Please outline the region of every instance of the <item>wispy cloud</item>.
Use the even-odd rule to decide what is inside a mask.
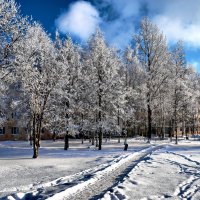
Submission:
[[[153,22],[154,21],[167,37],[170,43],[174,43],[180,40],[184,41],[187,46],[195,48],[200,48],[200,0],[167,0],[169,1],[161,0],[124,0],[104,0],[103,2],[109,3],[118,15],[110,24],[109,29],[104,30],[109,33],[114,33],[110,40],[111,42],[115,41],[123,41],[125,44],[127,39],[127,42],[131,36],[135,33],[136,27],[143,16],[149,16]]]
[[[83,40],[87,40],[89,36],[93,33],[100,22],[99,11],[98,13],[97,9],[88,2],[82,1],[78,1],[71,5],[68,11],[60,15],[58,19],[56,19],[56,25],[60,32],[65,33],[71,33]]]
[[[171,42],[175,42],[178,40],[183,40],[187,46],[189,46],[195,48],[200,48],[200,33],[199,35],[200,29],[200,0],[189,0],[191,1],[185,0],[175,0],[162,1],[154,0],[148,3],[149,12],[153,15],[152,19],[159,27],[167,37],[170,43]],[[152,14],[155,13],[157,14]]]
[[[102,21],[102,26],[103,30],[105,33],[106,38],[109,42],[111,44],[118,47],[123,48],[129,43],[134,33],[135,33],[137,21],[141,14],[140,15],[141,2],[144,0],[133,0],[135,1],[127,0],[103,0],[102,2],[98,4],[96,3],[97,8],[101,10]]]
[[[130,41],[133,35],[136,32],[138,24],[142,17],[147,15],[155,22],[167,37],[170,43],[174,43],[178,40],[183,40],[188,47],[200,48],[200,0],[167,0],[169,1],[161,0],[101,0],[103,1],[90,0],[92,4],[87,1],[78,1],[72,4],[67,12],[62,14],[56,21],[57,26],[62,33],[69,32],[85,40],[94,32],[96,27],[100,25],[109,43],[121,48],[125,47]]]

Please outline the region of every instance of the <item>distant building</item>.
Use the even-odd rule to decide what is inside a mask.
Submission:
[[[27,128],[22,126],[17,118],[17,114],[15,113],[11,113],[11,117],[10,115],[0,128],[0,140],[26,140],[28,139],[28,135]]]
[[[23,105],[19,105],[21,99],[25,98],[23,91],[22,91],[19,83],[13,83],[9,88],[9,89],[6,94],[6,98],[1,99],[4,103],[5,101],[4,108],[4,119],[0,126],[0,141],[7,140],[29,140],[30,138],[31,132],[30,125],[30,121],[27,120],[27,112],[28,108],[22,103],[21,104]],[[41,139],[51,139],[52,135],[48,130],[44,129],[43,128],[41,135]]]

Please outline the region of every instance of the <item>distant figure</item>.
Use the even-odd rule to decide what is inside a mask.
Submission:
[[[127,142],[125,145],[124,143],[124,151],[127,151],[128,147],[128,146]]]

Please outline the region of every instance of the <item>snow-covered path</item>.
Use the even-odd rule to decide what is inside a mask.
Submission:
[[[84,200],[89,199],[97,199],[103,197],[106,191],[112,188],[118,183],[123,180],[123,179],[131,169],[141,161],[144,160],[147,155],[160,148],[161,148],[161,144],[156,146],[153,146],[144,148],[136,152],[129,152],[125,154],[118,156],[113,160],[109,162],[105,163],[93,168],[88,169],[70,176],[62,177],[50,182],[49,182],[36,186],[29,191],[24,192],[19,192],[9,196],[7,196],[7,199],[47,199],[51,200],[68,199],[73,199],[77,200],[80,199]]]
[[[187,200],[200,200],[200,155],[199,151],[200,149],[199,144],[189,143],[187,145],[183,144],[178,145],[170,145],[163,148],[157,151],[153,151],[151,155],[147,155],[145,159],[138,163],[127,175],[122,182],[118,184],[109,191],[106,192],[104,196],[101,200],[120,200],[124,199],[145,200],[159,200],[163,199],[176,200],[182,199]]]
[[[89,179],[70,188],[62,192],[56,194],[49,198],[48,199],[48,200],[61,199],[80,200],[87,199],[93,199],[93,200],[101,198],[105,192],[109,190],[122,180],[128,173],[132,168],[142,160],[144,160],[147,155],[160,148],[162,147],[160,146],[154,146],[156,147],[151,147],[146,149],[139,152],[134,153],[122,159],[118,162],[108,167],[103,170],[96,173]]]

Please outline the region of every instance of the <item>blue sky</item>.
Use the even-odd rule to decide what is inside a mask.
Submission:
[[[200,72],[200,0],[121,0],[90,0],[86,1],[70,0],[36,0],[32,1],[24,0],[17,0],[15,1],[21,5],[21,12],[25,15],[32,15],[33,19],[39,21],[47,31],[53,35],[57,28],[62,34],[69,34],[79,42],[84,43],[95,30],[98,25],[101,28],[108,42],[118,48],[123,49],[130,43],[132,36],[136,33],[139,22],[143,16],[147,16],[155,23],[156,23],[167,37],[169,45],[171,46],[179,40],[184,41],[187,60]]]

